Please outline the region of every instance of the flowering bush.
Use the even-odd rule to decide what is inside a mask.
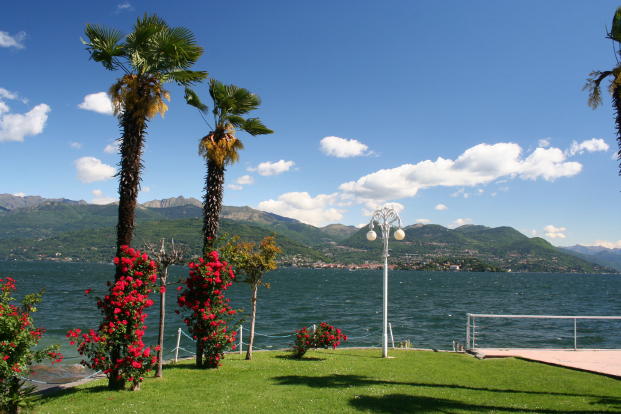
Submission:
[[[189,264],[190,271],[185,283],[186,287],[178,298],[178,305],[190,313],[184,320],[194,338],[197,342],[196,353],[196,365],[205,368],[214,368],[218,367],[226,349],[230,346],[235,350],[236,331],[229,330],[227,326],[227,317],[236,313],[229,305],[229,299],[225,298],[224,293],[231,285],[235,275],[226,262],[220,261],[217,251],[209,253],[208,262],[202,258]]]
[[[19,411],[19,407],[28,405],[28,398],[34,387],[24,387],[24,382],[20,377],[28,372],[29,367],[32,363],[50,359],[52,363],[62,361],[63,357],[58,351],[58,346],[53,346],[33,352],[32,347],[38,344],[45,330],[41,328],[36,328],[33,324],[31,313],[36,312],[36,304],[41,301],[41,294],[30,294],[25,296],[20,307],[11,303],[15,300],[11,295],[15,288],[15,280],[8,277],[0,280],[0,412],[14,413]]]
[[[122,389],[128,381],[132,390],[137,390],[146,375],[158,361],[154,351],[159,351],[158,347],[146,347],[142,339],[147,327],[143,324],[147,316],[144,309],[153,305],[153,300],[149,299],[156,281],[156,265],[147,255],[127,246],[121,246],[121,257],[114,258],[114,263],[120,268],[121,276],[113,283],[108,282],[110,292],[102,299],[98,299],[97,304],[103,315],[103,320],[97,331],[90,329],[87,334],[79,329],[70,330],[67,335],[71,345],[76,345],[79,353],[88,357],[82,364],[96,371],[101,370],[109,377],[109,388]]]
[[[343,334],[341,330],[323,321],[316,329],[315,332],[310,332],[308,328],[306,327],[296,331],[296,339],[293,348],[293,356],[296,358],[302,358],[309,348],[322,348],[326,349],[330,347],[334,349],[341,344],[341,341],[347,341],[347,336]]]

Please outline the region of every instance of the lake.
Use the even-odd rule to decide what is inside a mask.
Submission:
[[[395,342],[410,340],[414,347],[444,349],[452,349],[452,341],[465,342],[466,313],[576,315],[621,315],[621,275],[609,275],[390,271],[389,277],[389,320],[392,326]],[[285,348],[291,346],[293,330],[325,320],[340,328],[351,338],[344,346],[380,346],[382,327],[382,271],[356,271],[285,268],[269,273],[265,279],[272,287],[259,290],[255,345],[257,349],[272,349]],[[47,329],[43,343],[60,343],[70,365],[80,360],[74,348],[69,346],[65,337],[67,330],[97,328],[100,318],[93,296],[106,294],[106,282],[114,277],[113,265],[93,264],[30,262],[0,262],[0,277],[10,276],[16,279],[18,295],[45,289],[43,301],[35,315],[36,324]],[[573,320],[495,320],[477,320],[477,346],[482,347],[573,347]],[[577,327],[579,348],[621,348],[621,321],[579,321]],[[175,314],[177,290],[171,285],[168,291],[165,350],[167,358],[171,358],[178,327],[186,329],[179,315]],[[227,291],[234,307],[249,309],[250,290],[248,284],[236,283]],[[156,344],[158,303],[148,310],[146,344]],[[187,277],[187,268],[173,266],[169,280],[174,281]],[[194,349],[191,341],[184,337],[180,345],[187,350]],[[84,289],[94,289],[90,296],[84,295]],[[248,318],[247,312],[240,315]]]

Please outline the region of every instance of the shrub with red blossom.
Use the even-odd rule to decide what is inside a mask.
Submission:
[[[326,349],[330,347],[334,349],[341,344],[341,341],[347,341],[347,336],[343,334],[341,330],[325,322],[321,322],[314,332],[305,327],[295,332],[296,338],[293,348],[293,357],[298,359],[303,357],[306,352],[311,348],[322,348]]]
[[[229,306],[229,299],[225,298],[224,292],[230,287],[235,276],[231,268],[226,262],[220,261],[217,251],[212,251],[207,259],[199,258],[198,262],[189,263],[189,276],[185,282],[185,288],[180,294],[177,301],[179,306],[187,313],[184,320],[197,344],[196,349],[196,366],[203,368],[217,368],[220,364],[225,352],[229,347],[235,350],[236,331],[229,329],[228,324],[229,318],[237,312]]]
[[[103,315],[103,320],[98,329],[85,332],[75,328],[67,333],[71,345],[77,345],[78,352],[88,358],[81,363],[94,370],[103,372],[109,377],[109,387],[115,389],[123,389],[128,382],[132,390],[137,390],[144,377],[157,363],[156,352],[159,348],[146,346],[142,340],[147,326],[143,323],[148,315],[143,311],[154,304],[150,297],[156,282],[156,265],[146,254],[127,246],[121,246],[121,256],[114,259],[114,263],[121,269],[121,275],[114,283],[108,282],[110,292],[102,299],[98,298],[97,305]]]
[[[41,300],[41,293],[25,295],[20,306],[13,304],[12,292],[16,290],[14,278],[0,278],[0,412],[13,413],[19,412],[19,408],[30,404],[29,397],[34,387],[26,386],[20,376],[28,374],[30,364],[48,359],[53,363],[62,361],[63,357],[58,351],[58,346],[53,346],[35,351],[31,349],[37,345],[45,331],[43,328],[35,328],[30,314],[36,311],[36,306]]]

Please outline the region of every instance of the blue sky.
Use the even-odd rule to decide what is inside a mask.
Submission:
[[[129,32],[137,16],[155,12],[171,25],[190,28],[206,51],[196,68],[206,70],[215,78],[247,88],[263,97],[263,104],[257,114],[276,134],[257,138],[240,135],[245,144],[240,161],[227,170],[224,202],[228,205],[247,205],[319,225],[337,222],[356,225],[368,222],[368,213],[385,202],[398,202],[404,224],[431,223],[452,226],[469,223],[491,226],[511,225],[529,236],[540,235],[556,245],[597,244],[621,247],[619,214],[621,180],[617,174],[615,131],[609,97],[595,112],[586,105],[586,93],[580,89],[591,70],[611,68],[615,63],[611,43],[603,37],[618,3],[611,1],[393,1],[389,2],[343,1],[286,2],[282,1],[190,1],[182,3],[132,0],[91,2],[12,2],[3,6],[0,25],[0,193],[63,197],[101,203],[115,199],[117,183],[112,176],[119,158],[111,146],[120,134],[116,120],[108,111],[105,92],[119,75],[90,60],[80,40],[86,23],[101,24]],[[196,111],[184,104],[182,90],[169,84],[172,99],[167,115],[150,122],[144,159],[142,202],[181,195],[201,198],[205,165],[197,153],[197,141],[210,131]],[[198,93],[207,98],[207,86],[199,86]]]

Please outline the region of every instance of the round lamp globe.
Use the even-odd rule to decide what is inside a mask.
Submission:
[[[371,229],[368,233],[367,231],[366,237],[368,241],[372,241],[376,240],[377,236],[376,232],[372,230]]]
[[[397,240],[403,240],[405,237],[405,232],[400,228],[396,230],[394,234],[394,238]]]

